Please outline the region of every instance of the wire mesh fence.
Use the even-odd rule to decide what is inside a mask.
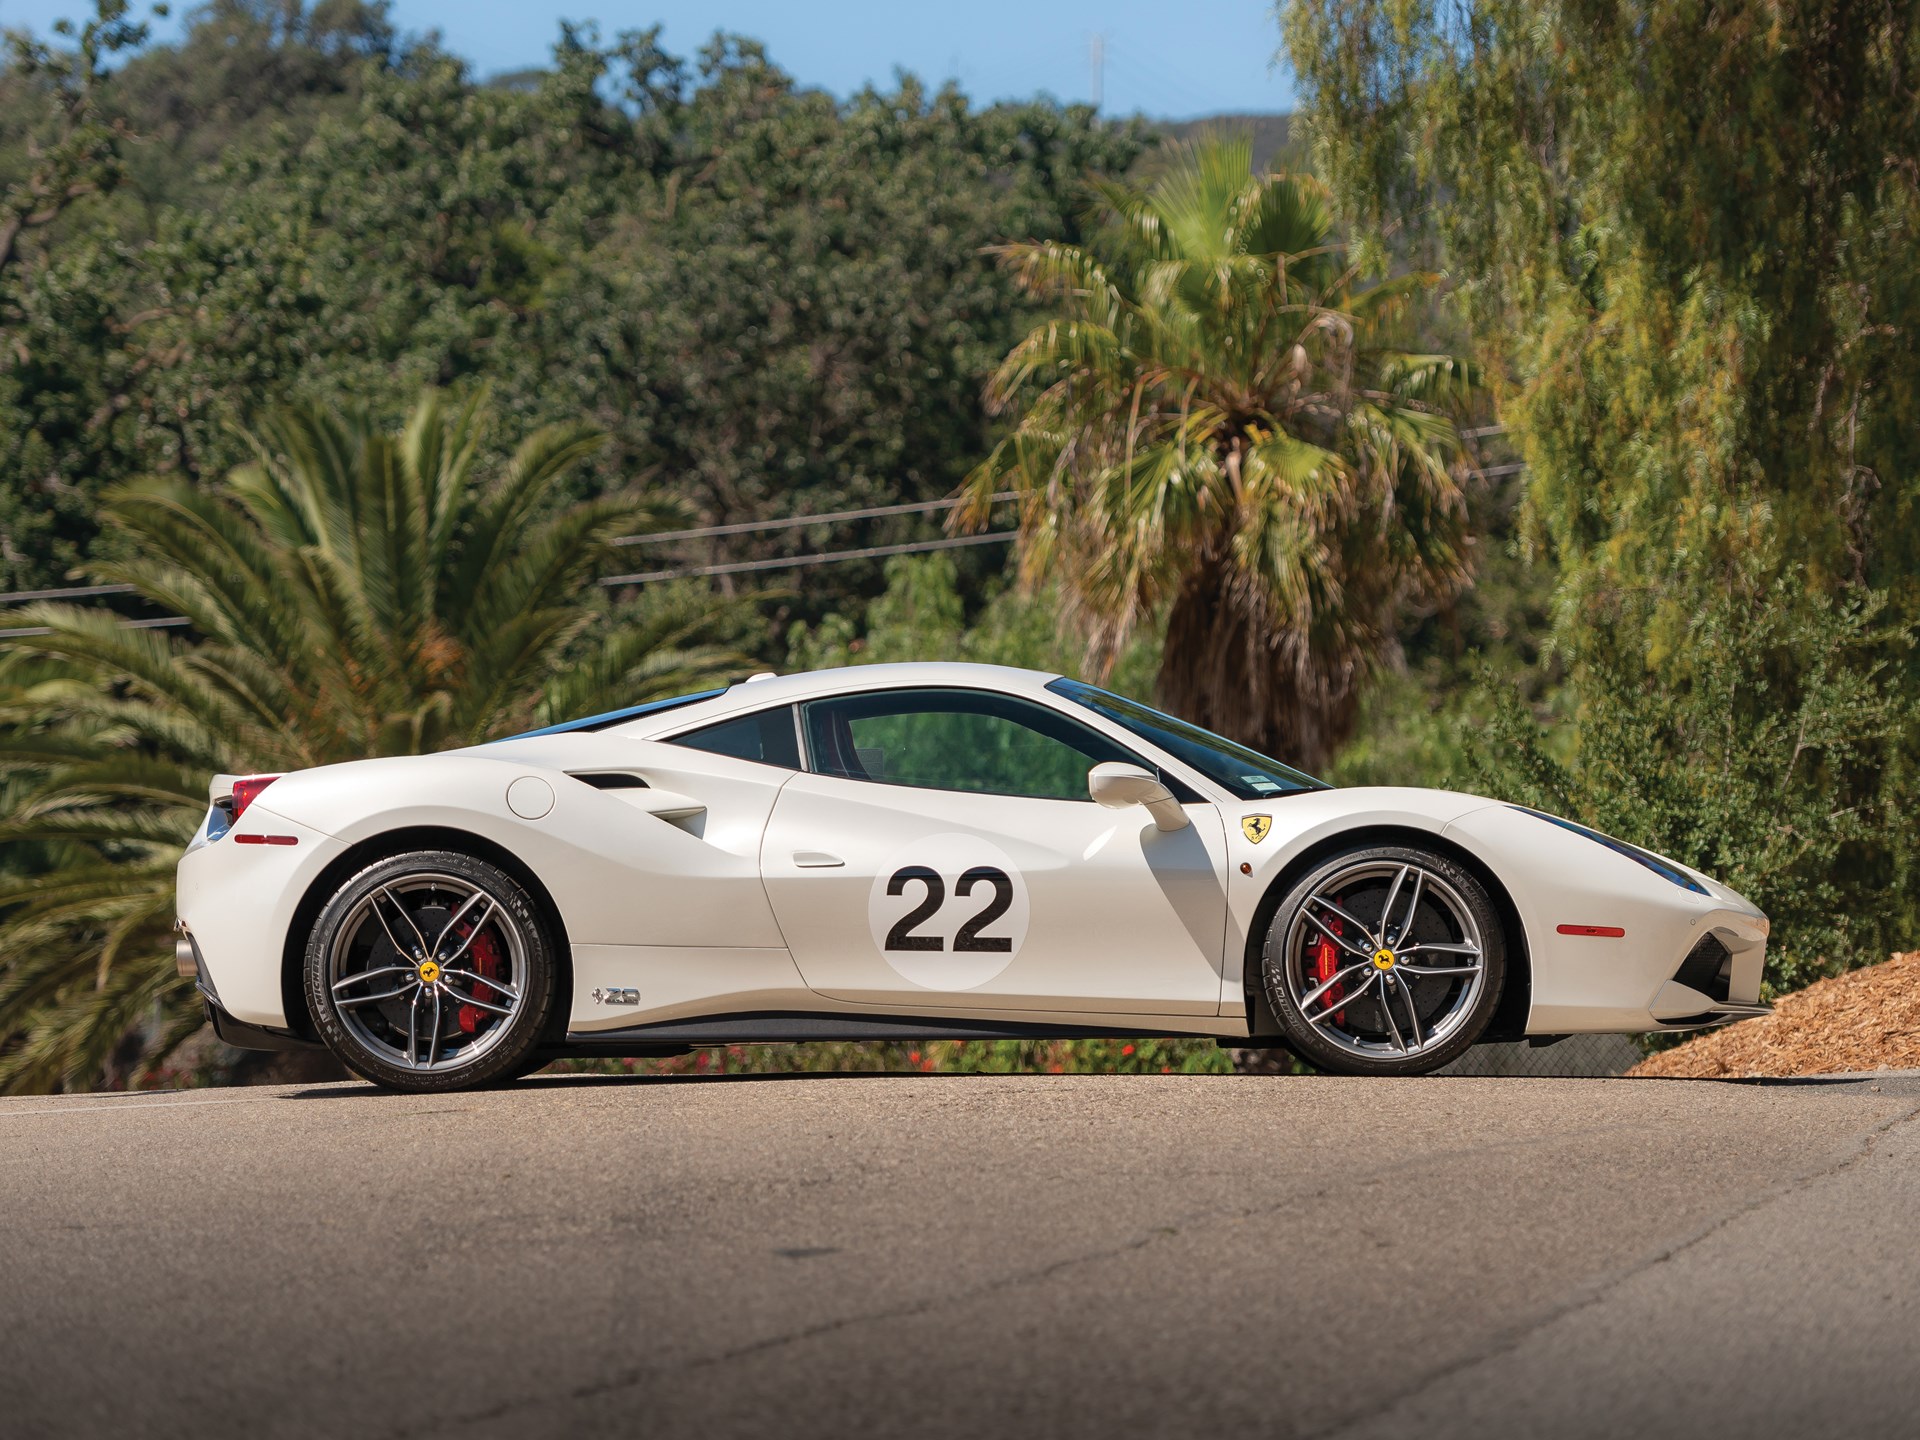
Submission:
[[[1614,1034],[1573,1035],[1544,1046],[1524,1042],[1480,1044],[1441,1070],[1440,1074],[1470,1076],[1594,1077],[1623,1075],[1645,1056],[1633,1036]]]
[[[1572,1035],[1540,1046],[1526,1041],[1479,1044],[1436,1073],[1441,1075],[1552,1078],[1606,1077],[1623,1075],[1643,1059],[1645,1053],[1635,1036],[1615,1034]],[[1303,1068],[1287,1050],[1279,1048],[1231,1048],[1228,1053],[1235,1069],[1245,1073],[1268,1074],[1299,1073]]]

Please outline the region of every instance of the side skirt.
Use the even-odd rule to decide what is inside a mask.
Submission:
[[[1044,1023],[1000,1022],[903,1016],[877,1016],[797,1012],[758,1012],[638,1025],[615,1031],[568,1033],[561,1054],[641,1056],[657,1047],[821,1041],[1065,1039],[1152,1038],[1178,1032],[1198,1038],[1218,1038],[1215,1030],[1170,1032],[1160,1027],[1149,1029],[1075,1027]]]

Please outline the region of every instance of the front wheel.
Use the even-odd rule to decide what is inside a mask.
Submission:
[[[1417,1075],[1436,1071],[1480,1039],[1498,1004],[1504,976],[1504,941],[1500,922],[1484,886],[1472,873],[1448,857],[1416,847],[1383,845],[1358,848],[1331,858],[1305,877],[1281,902],[1270,925],[1263,953],[1263,979],[1269,1003],[1294,1051],[1321,1071],[1350,1075]]]
[[[347,1068],[379,1085],[414,1092],[450,1091],[507,1079],[528,1068],[547,1022],[555,993],[556,954],[531,898],[509,874],[489,863],[453,851],[420,851],[380,860],[346,881],[321,912],[308,941],[304,977],[308,1004],[322,1038]]]

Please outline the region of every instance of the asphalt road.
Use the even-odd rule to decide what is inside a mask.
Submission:
[[[1460,1078],[1391,1082],[1239,1077],[867,1077],[689,1080],[541,1079],[501,1092],[431,1099],[386,1096],[361,1086],[0,1101],[0,1436],[38,1436],[1061,1436],[1901,1436],[1920,1430],[1920,1075],[1789,1085]]]

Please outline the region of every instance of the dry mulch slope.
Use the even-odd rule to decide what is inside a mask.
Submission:
[[[1704,1035],[1647,1059],[1629,1073],[1645,1077],[1708,1078],[1743,1076],[1795,1076],[1838,1072],[1920,1068],[1920,951],[1892,956],[1888,961],[1821,981],[1779,1000],[1772,1016],[1749,1020]]]

